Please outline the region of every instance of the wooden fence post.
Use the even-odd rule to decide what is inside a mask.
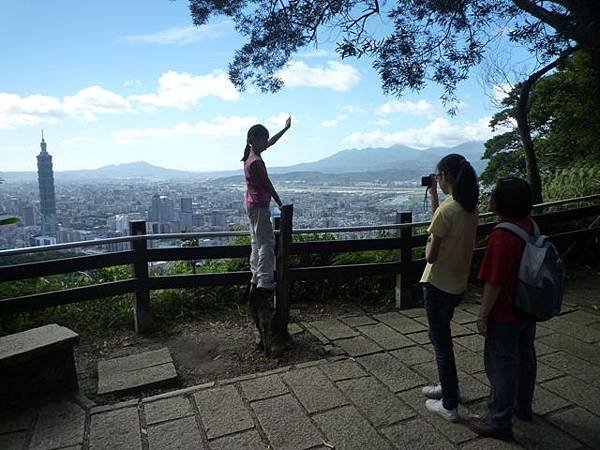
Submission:
[[[405,308],[411,304],[411,297],[410,274],[405,271],[405,274],[396,274],[395,301],[396,307],[400,309]],[[401,263],[410,262],[412,259],[412,249],[410,243],[408,241],[402,243],[399,253],[399,258]],[[412,223],[412,212],[403,212],[397,213],[395,222],[398,224],[408,223]],[[397,236],[401,238],[410,238],[412,235],[412,227],[397,230]],[[404,276],[404,283],[402,282]]]
[[[277,242],[276,275],[277,273],[276,298],[276,309],[272,327],[273,339],[281,342],[292,340],[287,329],[290,311],[289,302],[289,268],[290,248],[292,240],[293,218],[293,205],[284,205],[281,209],[281,217],[277,227],[279,231]]]
[[[138,333],[144,333],[150,330],[153,320],[150,305],[150,292],[148,286],[148,264],[146,256],[147,244],[147,239],[133,241],[130,248],[135,252],[136,256],[134,264],[134,278],[140,282],[140,286],[136,291],[135,308],[134,313],[135,331]],[[146,234],[146,221],[130,221],[130,235],[134,236]]]

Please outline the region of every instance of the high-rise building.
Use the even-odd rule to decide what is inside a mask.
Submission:
[[[181,198],[180,201],[181,206],[180,213],[180,224],[181,230],[190,231],[193,225],[193,203],[192,198]]]
[[[40,202],[41,222],[41,234],[45,236],[55,236],[57,231],[56,208],[55,191],[53,171],[52,156],[47,153],[46,143],[42,131],[41,151],[37,158]]]
[[[158,222],[159,220],[160,206],[161,200],[160,202],[160,197],[158,194],[154,194],[152,198],[152,201],[151,206],[149,212],[149,216],[148,218],[150,222]]]
[[[26,226],[34,226],[35,224],[34,214],[34,210],[33,206],[29,205],[26,206],[22,208],[22,212],[23,224]]]

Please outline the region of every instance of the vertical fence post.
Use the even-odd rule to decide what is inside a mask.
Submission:
[[[276,223],[279,233],[277,241],[277,253],[276,264],[277,274],[276,297],[276,309],[272,327],[273,334],[274,338],[284,342],[291,339],[288,333],[287,328],[289,320],[290,309],[289,304],[289,268],[290,248],[292,240],[293,218],[293,205],[284,205],[281,210],[281,218],[279,224]]]
[[[146,255],[147,245],[147,239],[137,240],[132,242],[131,249],[135,252],[136,256],[134,264],[134,278],[139,281],[140,285],[136,291],[135,308],[134,312],[135,330],[138,333],[148,332],[152,324],[152,315],[150,307],[150,292],[148,286],[148,264]],[[146,234],[146,221],[130,221],[130,235],[134,236]]]
[[[407,307],[411,303],[410,274],[407,270],[403,270],[403,272],[396,275],[395,300],[395,306],[400,309]],[[407,238],[402,242],[399,254],[400,263],[409,263],[412,259],[412,249],[409,241],[408,240],[412,235],[412,227],[397,230],[397,236],[401,238]],[[412,212],[403,212],[397,213],[395,223],[399,224],[410,223],[412,222]]]

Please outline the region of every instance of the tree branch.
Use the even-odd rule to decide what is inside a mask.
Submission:
[[[569,36],[573,33],[572,25],[565,15],[562,15],[548,10],[536,4],[529,0],[512,0],[516,6],[532,15],[557,30],[557,31]]]

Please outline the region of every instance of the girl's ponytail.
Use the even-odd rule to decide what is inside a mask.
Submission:
[[[248,142],[245,147],[243,157],[241,160],[241,161],[245,162],[248,158],[250,154],[251,148],[250,144]]]
[[[471,165],[462,155],[455,154],[451,154],[444,157],[438,164],[438,171],[443,172],[447,175],[452,185],[452,193],[453,197],[467,212],[474,213],[476,212],[479,199],[479,186],[476,172]]]

